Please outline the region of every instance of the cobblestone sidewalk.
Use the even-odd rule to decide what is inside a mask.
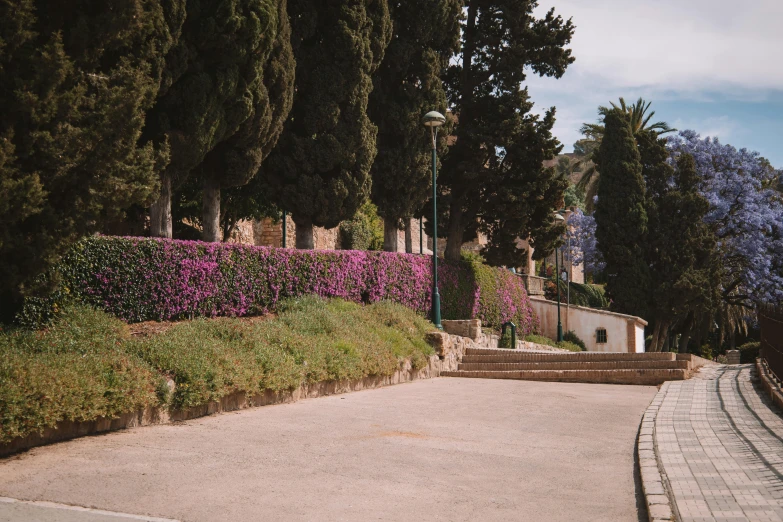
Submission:
[[[674,508],[682,522],[731,521],[783,521],[783,420],[765,397],[752,386],[750,365],[704,368],[694,380],[667,383],[660,393],[665,394],[655,421],[655,436],[656,452],[674,501]]]

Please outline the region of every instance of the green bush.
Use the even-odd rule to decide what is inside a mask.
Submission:
[[[563,349],[573,352],[578,352],[585,351],[583,348],[576,344],[568,341],[563,340],[565,341],[562,342],[557,344],[557,347]]]
[[[340,236],[340,248],[344,250],[367,250],[376,251],[383,250],[384,238],[384,225],[383,220],[377,215],[377,207],[369,201],[364,204],[350,221],[345,221],[340,224],[339,232]]]
[[[573,342],[566,339],[564,334],[564,341],[560,343],[541,335],[528,335],[524,337],[526,341],[534,343],[563,349],[574,352],[578,352],[585,351],[586,349]]]
[[[433,329],[431,324],[404,306],[385,301],[366,306],[337,299],[328,301],[314,296],[281,301],[277,318],[238,319],[234,318],[200,319],[175,323],[163,333],[143,338],[132,338],[126,324],[102,312],[82,306],[68,307],[46,331],[24,331],[0,332],[0,443],[51,427],[64,420],[86,421],[115,416],[158,404],[173,409],[199,406],[241,390],[250,394],[294,389],[304,383],[392,375],[399,367],[401,359],[410,359],[415,370],[424,367],[433,350],[425,341],[425,334]],[[177,384],[172,395],[167,387],[167,377]]]
[[[17,330],[0,334],[0,443],[54,426],[61,421],[90,421],[102,417],[113,417],[159,403],[156,390],[166,381],[146,363],[124,350],[124,342],[128,339],[127,326],[103,313],[82,306],[66,309],[56,323],[45,331],[36,332]]]
[[[700,347],[699,354],[699,356],[705,359],[712,360],[713,358],[713,351],[711,345],[707,344],[705,344]]]
[[[742,345],[738,348],[740,352],[740,362],[743,364],[747,364],[754,363],[759,356],[760,348],[760,342],[749,342]]]
[[[564,341],[569,342],[579,347],[581,351],[586,351],[587,349],[585,344],[581,338],[573,331],[568,331],[563,335]]]

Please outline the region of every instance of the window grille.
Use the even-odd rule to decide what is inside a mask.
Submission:
[[[597,343],[600,344],[606,344],[607,342],[607,330],[604,328],[598,328],[596,333],[597,339]]]

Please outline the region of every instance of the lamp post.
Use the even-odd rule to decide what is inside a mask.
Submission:
[[[563,331],[561,319],[561,303],[560,284],[559,263],[557,249],[555,252],[556,270],[557,302],[558,321],[557,330],[557,342],[563,342]],[[554,212],[554,218],[556,222],[564,222],[565,218],[558,212]]]
[[[437,170],[437,129],[446,122],[446,118],[440,113],[435,111],[431,111],[424,116],[423,121],[424,126],[429,127],[431,131],[432,141],[432,188],[433,210],[433,278],[432,303],[432,320],[434,324],[438,329],[442,329],[440,307],[440,297],[438,289],[438,263],[437,204],[437,190],[436,186]]]

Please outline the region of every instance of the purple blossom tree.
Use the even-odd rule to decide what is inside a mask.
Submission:
[[[585,214],[580,208],[568,217],[567,241],[561,248],[565,252],[566,258],[571,260],[574,266],[579,266],[584,264],[584,271],[594,274],[601,271],[605,268],[605,262],[601,253],[597,246],[595,234],[596,228],[596,223],[592,214]],[[570,241],[570,252],[568,247]]]
[[[723,299],[733,305],[751,305],[753,301],[783,301],[783,204],[780,193],[773,189],[783,172],[775,169],[756,152],[721,144],[718,139],[708,137],[703,139],[694,131],[686,130],[669,139],[672,163],[680,154],[687,153],[694,157],[698,173],[702,179],[700,190],[710,203],[710,211],[704,219],[715,225],[724,274],[721,282]]]

